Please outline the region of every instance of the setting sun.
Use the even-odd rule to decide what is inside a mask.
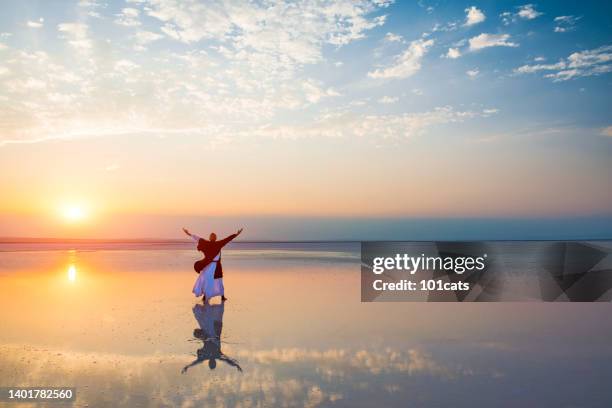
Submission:
[[[85,218],[86,214],[82,207],[81,207],[77,205],[70,205],[72,206],[68,206],[64,209],[63,214],[64,218],[72,222],[81,220]]]

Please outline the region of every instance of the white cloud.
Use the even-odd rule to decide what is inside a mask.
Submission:
[[[464,25],[465,26],[471,26],[482,22],[485,21],[486,17],[484,13],[481,10],[474,6],[465,9],[466,15],[466,19]]]
[[[517,14],[519,18],[530,20],[534,19],[543,14],[543,13],[539,12],[535,10],[535,6],[532,4],[527,4],[519,7],[519,10]]]
[[[10,69],[9,69],[6,67],[0,66],[0,76],[7,75],[9,72],[10,74]]]
[[[140,26],[141,24],[138,18],[140,13],[139,9],[131,8],[123,8],[120,14],[118,14],[116,20],[115,18],[115,23],[125,26],[131,27]]]
[[[515,69],[515,73],[520,74],[528,74],[542,71],[546,72],[551,71],[543,76],[551,79],[556,82],[582,77],[600,75],[606,73],[612,72],[612,45],[599,47],[595,49],[572,53],[566,59],[553,64],[546,64],[524,65]]]
[[[101,6],[99,2],[95,0],[79,0],[78,5],[79,7],[90,8],[100,7]]]
[[[427,40],[420,39],[411,42],[408,48],[401,54],[395,57],[394,63],[387,67],[368,72],[369,77],[377,79],[406,78],[413,75],[420,70],[422,58],[424,57],[430,47],[434,44],[434,39]]]
[[[470,79],[474,79],[479,75],[479,71],[478,68],[477,68],[470,70],[466,71],[466,73]]]
[[[408,139],[425,134],[428,129],[434,126],[451,123],[460,123],[466,120],[481,117],[487,117],[497,112],[493,108],[481,111],[457,111],[449,106],[435,108],[430,111],[419,113],[410,113],[395,115],[378,115],[356,116],[350,114],[328,117],[318,122],[303,126],[282,126],[272,127],[268,126],[257,129],[250,130],[248,135],[256,135],[260,137],[290,139],[318,137],[331,137],[335,138],[342,137],[350,138],[357,137],[364,137],[384,140],[403,139]]]
[[[305,98],[309,103],[314,104],[319,102],[322,98],[340,96],[338,92],[332,88],[324,89],[321,82],[311,79],[302,82],[302,88],[304,92]]]
[[[88,35],[88,26],[83,23],[62,23],[57,26],[60,33],[67,39],[69,44],[75,48],[84,50],[88,49],[92,47],[92,42]]]
[[[80,0],[78,4],[78,6],[83,8],[86,12],[89,17],[98,18],[102,18],[102,15],[97,10],[101,8],[106,7],[106,5],[104,5],[95,0]]]
[[[424,93],[421,89],[415,88],[410,91],[415,95],[420,96],[424,95]]]
[[[388,32],[385,36],[385,40],[389,42],[402,42],[403,38],[401,35],[393,34],[395,33]]]
[[[554,28],[554,32],[560,33],[567,32],[575,30],[577,21],[581,19],[582,16],[578,17],[571,15],[561,16],[555,17],[554,22],[557,24]]]
[[[37,21],[32,21],[30,20],[26,22],[27,27],[32,28],[39,28],[43,27],[44,20],[45,19],[41,18]]]
[[[140,45],[145,45],[163,38],[163,35],[148,31],[138,31],[134,36],[135,41]]]
[[[513,20],[514,22],[514,16],[511,12],[507,12],[507,11],[500,14],[500,17],[504,25],[509,25]]]
[[[507,47],[518,47],[518,44],[509,41],[511,35],[505,34],[491,34],[483,33],[470,39],[469,40],[469,50],[474,51],[490,47],[502,46]]]
[[[450,23],[442,24],[437,23],[433,26],[432,31],[435,32],[449,32],[454,31],[459,27],[459,23],[455,22],[448,22]]]
[[[214,39],[222,42],[230,53],[240,56],[257,58],[259,64],[264,57],[272,63],[282,55],[285,67],[290,69],[292,64],[308,64],[321,61],[321,49],[324,44],[340,46],[364,37],[367,31],[384,24],[386,16],[367,17],[380,7],[386,7],[388,2],[361,0],[325,1],[314,3],[305,1],[288,4],[281,2],[268,5],[252,2],[235,3],[223,2],[204,5],[176,0],[147,0],[147,14],[163,22],[161,30],[171,38],[186,43],[192,43],[205,39]]]
[[[446,58],[454,59],[458,58],[462,55],[459,49],[457,48],[449,48],[446,54],[445,55]]]
[[[395,103],[399,101],[399,97],[395,97],[387,96],[386,95],[377,100],[379,103],[384,104],[391,104]]]
[[[534,73],[539,71],[550,70],[560,70],[566,67],[566,62],[561,62],[553,64],[542,64],[528,65],[524,65],[514,70],[517,73],[523,74],[530,73]]]
[[[500,14],[500,18],[501,18],[504,25],[508,25],[519,20],[531,20],[536,18],[543,14],[535,9],[535,6],[532,4],[525,4],[517,7],[518,11],[514,13],[507,11]]]

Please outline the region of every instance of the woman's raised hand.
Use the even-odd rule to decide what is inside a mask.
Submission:
[[[184,233],[188,235],[189,236],[191,236],[191,234],[187,229],[183,227],[182,229]]]
[[[241,228],[237,231],[236,235],[239,235],[243,230],[243,228]]]

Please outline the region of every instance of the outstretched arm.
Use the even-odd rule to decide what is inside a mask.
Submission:
[[[188,369],[207,360],[208,359],[196,359],[191,363],[184,367],[181,371],[182,374],[186,373]]]
[[[221,353],[221,357],[219,357],[219,360],[223,361],[232,366],[236,367],[238,370],[238,371],[242,372],[242,369],[239,364],[238,361],[225,355],[226,354]]]
[[[197,243],[201,238],[198,235],[190,233],[186,228],[182,228],[183,232],[187,235],[193,240]]]
[[[240,228],[236,233],[229,236],[219,241],[219,243],[222,245],[220,246],[225,246],[226,244],[230,242],[238,236],[243,230],[243,228]]]

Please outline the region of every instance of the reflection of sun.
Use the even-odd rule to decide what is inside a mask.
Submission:
[[[70,282],[74,282],[76,279],[76,275],[77,271],[75,265],[70,265],[68,268],[68,279]]]
[[[70,221],[78,221],[84,218],[86,214],[85,213],[83,209],[79,206],[75,205],[72,205],[65,208],[63,214],[66,219]]]

